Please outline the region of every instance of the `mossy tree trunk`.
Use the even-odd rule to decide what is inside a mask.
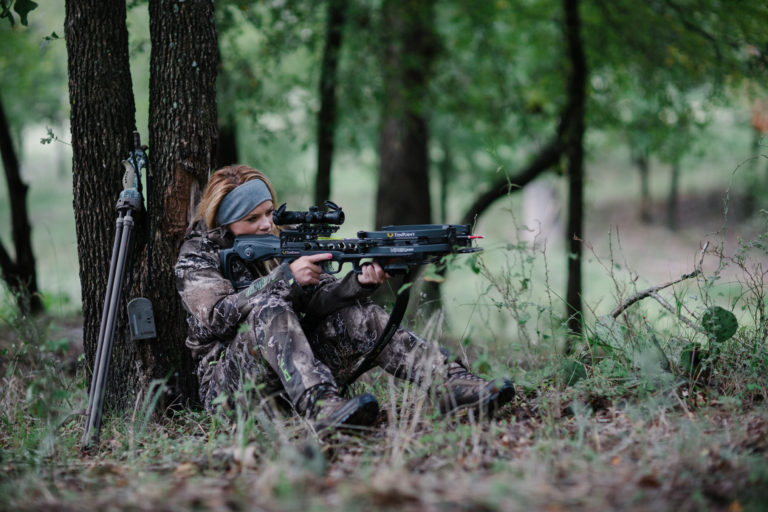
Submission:
[[[438,49],[438,40],[434,25],[434,0],[385,0],[381,5],[382,28],[381,59],[383,79],[383,99],[379,138],[379,168],[375,225],[377,229],[386,225],[431,223],[431,203],[429,185],[429,132],[428,128],[429,86],[434,62]],[[426,308],[423,312],[429,314],[440,305],[439,288],[433,283],[425,283],[418,294]],[[387,293],[380,292],[377,300],[388,302]],[[401,280],[394,279],[392,289],[398,290]]]

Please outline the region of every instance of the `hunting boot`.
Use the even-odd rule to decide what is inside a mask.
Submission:
[[[473,410],[475,414],[491,419],[494,412],[513,399],[515,394],[514,387],[511,381],[505,379],[500,382],[483,379],[469,372],[466,367],[457,361],[449,365],[443,391],[438,402],[440,411],[443,415],[465,409]]]
[[[317,433],[330,428],[353,427],[362,427],[372,425],[378,417],[379,407],[376,398],[372,395],[367,393],[348,399],[343,398],[332,384],[320,384],[308,390],[299,402],[305,403],[304,415],[312,421]]]

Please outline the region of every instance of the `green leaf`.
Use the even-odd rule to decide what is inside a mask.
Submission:
[[[35,9],[39,5],[31,0],[16,0],[14,7],[14,11],[19,15],[22,25],[26,26],[28,25],[28,21],[27,17],[29,12]]]
[[[735,316],[730,312],[719,306],[714,306],[706,310],[701,319],[702,326],[712,340],[716,342],[721,343],[732,337],[736,332],[738,328],[738,322]]]
[[[69,340],[66,338],[55,340],[47,340],[44,344],[44,348],[49,351],[54,352],[66,352],[69,348]]]
[[[692,342],[687,344],[681,353],[679,363],[686,373],[697,373],[701,363],[705,355],[698,344]]]
[[[413,283],[409,282],[404,284],[399,288],[397,293],[399,294],[407,290],[411,287]]]
[[[478,274],[480,273],[481,269],[478,263],[479,253],[472,253],[467,259],[467,264],[471,269],[473,273]]]
[[[430,264],[425,270],[423,277],[424,281],[429,282],[438,283],[442,283],[445,281],[445,277],[441,275],[437,272],[435,264]]]
[[[11,5],[10,0],[0,0],[0,18],[7,18],[12,28],[15,26],[15,21],[12,14],[10,10]]]

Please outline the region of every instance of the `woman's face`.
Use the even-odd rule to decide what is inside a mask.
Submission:
[[[230,224],[228,229],[236,236],[250,234],[255,234],[259,235],[268,234],[272,234],[274,226],[273,221],[273,217],[274,207],[272,201],[267,200],[261,203],[255,208],[244,218]]]

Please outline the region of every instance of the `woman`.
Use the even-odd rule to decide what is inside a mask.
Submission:
[[[317,431],[330,427],[371,425],[379,415],[376,397],[367,393],[346,400],[339,393],[337,382],[344,382],[354,366],[371,348],[388,321],[387,313],[368,298],[389,277],[376,261],[363,266],[360,275],[350,271],[342,280],[322,272],[321,262],[330,258],[329,254],[303,256],[291,262],[244,262],[235,258],[231,269],[234,282],[247,281],[253,284],[241,291],[235,290],[231,282],[223,276],[218,254],[220,249],[231,247],[236,236],[247,234],[279,234],[271,217],[276,203],[274,189],[265,174],[242,164],[219,169],[211,176],[195,218],[188,231],[175,268],[178,290],[188,315],[189,334],[186,342],[197,362],[201,401],[209,411],[254,385],[263,394],[284,398],[297,413],[309,418]],[[439,405],[443,414],[467,406],[490,415],[495,408],[511,400],[515,392],[509,380],[498,384],[473,376],[460,362],[447,363],[447,352],[400,327],[374,363],[393,375],[415,382],[442,375],[446,381]]]

